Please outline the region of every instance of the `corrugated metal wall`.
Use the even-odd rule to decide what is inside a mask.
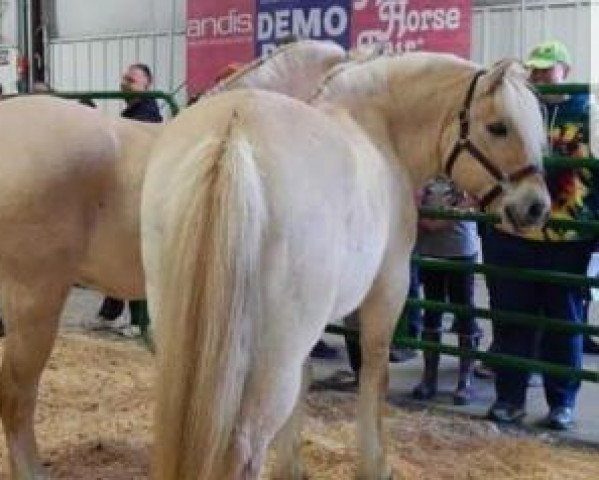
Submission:
[[[178,90],[176,98],[179,104],[186,103],[185,74],[185,36],[183,32],[179,32],[174,35],[173,61],[173,70],[170,69],[170,33],[144,33],[102,37],[74,39],[56,39],[51,41],[49,51],[50,55],[49,72],[51,86],[57,90],[81,91],[92,90],[118,90],[121,74],[129,64],[139,62],[147,63],[155,74],[154,89],[170,92],[171,85]],[[103,106],[113,113],[121,108],[120,102],[103,102]]]
[[[562,0],[563,1],[527,2],[524,25],[522,29],[522,13],[520,5],[516,3],[481,7],[476,7],[473,12],[472,59],[480,63],[488,65],[499,59],[506,57],[522,58],[536,44],[547,39],[559,39],[568,46],[573,56],[573,67],[570,80],[585,82],[590,80],[591,56],[591,9],[589,1]]]
[[[171,85],[176,87],[183,84],[185,76],[185,33],[181,30],[175,33],[173,72],[170,71],[170,37],[168,33],[142,33],[68,38],[58,37],[51,40],[49,47],[49,76],[52,86],[59,90],[113,90],[118,88],[120,74],[128,64],[139,61],[149,63],[156,75],[156,88],[168,91]],[[569,0],[554,1],[548,0],[544,2],[527,2],[524,27],[521,27],[522,12],[519,2],[504,4],[486,2],[473,8],[472,59],[487,66],[500,58],[508,57],[521,58],[521,51],[527,52],[535,43],[548,38],[560,39],[570,47],[574,57],[574,66],[571,78],[576,81],[588,81],[590,77],[590,2]],[[179,103],[185,103],[185,87],[178,94]],[[108,109],[116,111],[119,105],[112,104]],[[183,13],[178,9],[177,16]],[[524,34],[524,43],[520,40]]]

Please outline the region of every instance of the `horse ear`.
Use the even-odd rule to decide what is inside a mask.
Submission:
[[[489,95],[493,94],[502,83],[507,74],[521,77],[525,82],[528,78],[528,73],[520,61],[512,59],[505,59],[495,63],[491,68],[489,72],[482,77],[481,82],[481,90],[484,94]]]

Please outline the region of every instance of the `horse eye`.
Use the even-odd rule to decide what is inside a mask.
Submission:
[[[493,136],[500,137],[506,137],[508,133],[508,129],[507,125],[503,122],[495,122],[487,125],[487,129]]]

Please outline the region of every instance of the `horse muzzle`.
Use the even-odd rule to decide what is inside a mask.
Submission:
[[[540,193],[533,195],[527,195],[523,198],[517,199],[506,199],[503,206],[502,213],[502,220],[507,223],[517,232],[527,228],[543,226],[549,217],[550,207],[549,195]]]

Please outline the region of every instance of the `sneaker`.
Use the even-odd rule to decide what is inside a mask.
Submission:
[[[129,325],[128,319],[123,315],[114,319],[107,319],[100,315],[98,315],[91,320],[87,322],[86,327],[90,330],[94,331],[111,332],[117,332],[121,329]]]
[[[338,358],[338,353],[336,349],[326,344],[323,340],[319,340],[312,350],[310,354],[310,358],[325,359],[331,360]]]
[[[547,428],[554,430],[562,431],[570,429],[574,423],[573,409],[569,407],[554,407],[550,411],[543,421],[542,424]]]
[[[519,423],[526,413],[524,408],[501,402],[495,402],[488,412],[487,417],[488,419],[501,424],[514,424]]]
[[[142,333],[140,327],[137,325],[126,325],[117,329],[113,329],[114,332],[124,337],[130,338],[134,338],[141,337]]]

